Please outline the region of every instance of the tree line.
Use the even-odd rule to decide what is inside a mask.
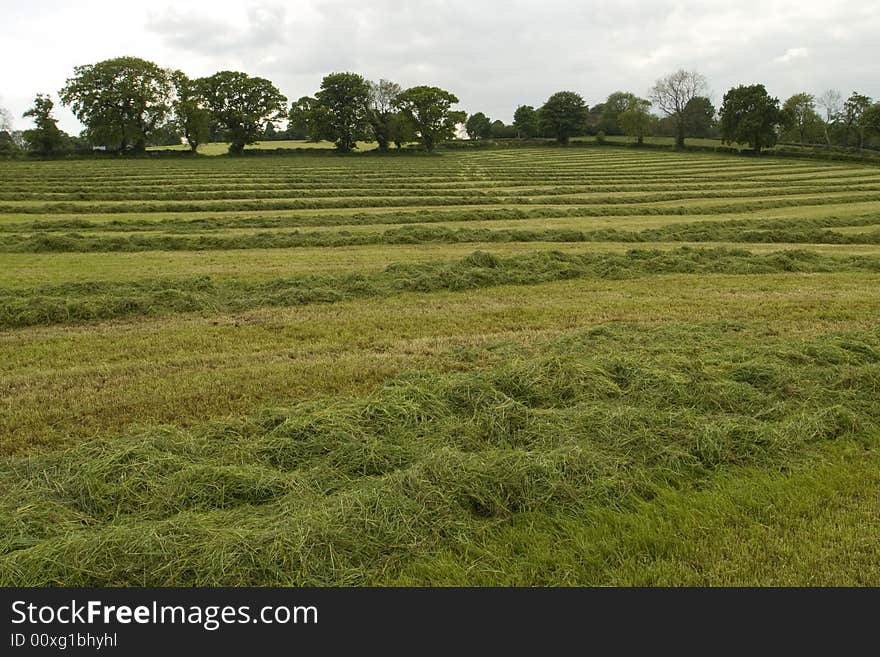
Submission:
[[[57,95],[86,127],[79,137],[70,137],[58,128],[49,94],[39,94],[24,117],[33,119],[34,128],[17,134],[11,130],[11,117],[0,109],[0,154],[20,147],[44,156],[96,147],[117,152],[141,153],[150,145],[187,143],[194,153],[199,145],[210,141],[226,141],[232,154],[241,153],[247,145],[264,140],[301,139],[332,141],[340,152],[354,151],[359,141],[376,141],[381,152],[416,141],[427,151],[454,137],[461,125],[471,140],[548,137],[566,145],[572,137],[626,135],[641,144],[648,135],[671,135],[680,149],[688,137],[716,137],[727,143],[744,143],[759,151],[781,141],[862,148],[880,134],[880,103],[854,91],[845,101],[839,92],[828,91],[817,97],[803,91],[781,104],[760,84],[730,88],[717,111],[709,98],[706,78],[698,72],[680,70],[658,79],[646,99],[620,90],[591,108],[576,91],[556,91],[539,107],[524,104],[516,108],[511,126],[479,112],[469,115],[453,107],[460,101],[452,92],[425,84],[406,89],[388,80],[371,81],[354,72],[331,73],[323,78],[319,91],[290,103],[271,81],[236,71],[223,71],[194,80],[181,71],[166,69],[137,57],[121,57],[78,67]],[[277,128],[286,119],[286,130]]]

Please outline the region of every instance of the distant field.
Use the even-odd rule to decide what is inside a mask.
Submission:
[[[0,585],[414,585],[449,584],[880,585],[880,497],[880,167],[866,165],[613,148],[519,148],[394,157],[276,156],[0,163]],[[300,147],[303,143],[267,142],[265,147]]]
[[[246,148],[259,150],[274,149],[334,149],[334,143],[327,141],[283,140],[277,141],[265,141],[250,145]],[[198,146],[198,153],[205,155],[220,155],[227,154],[229,144],[213,142]],[[176,146],[159,146],[147,148],[150,150],[159,151],[163,150],[186,151],[190,150],[189,146],[181,144]],[[358,142],[358,151],[374,150],[378,145],[374,142]]]

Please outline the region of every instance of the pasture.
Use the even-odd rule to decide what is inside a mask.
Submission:
[[[314,154],[0,163],[0,582],[4,585],[428,585],[449,584],[880,585],[880,174],[880,168],[864,164],[595,147],[534,147],[391,156]]]

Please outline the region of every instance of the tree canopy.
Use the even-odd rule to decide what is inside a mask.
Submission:
[[[649,135],[655,119],[650,113],[651,101],[633,96],[625,110],[619,113],[616,119],[625,135],[636,138],[638,144],[643,144],[645,136]]]
[[[384,152],[388,150],[390,141],[394,141],[396,105],[396,101],[402,90],[401,86],[389,80],[382,79],[378,82],[369,82],[368,121],[372,129],[379,151]]]
[[[189,79],[182,71],[176,71],[171,74],[175,92],[173,107],[175,118],[175,125],[178,131],[184,138],[193,153],[197,152],[199,144],[206,142],[210,138],[211,114],[206,106],[206,102],[196,81]]]
[[[673,120],[675,127],[677,148],[684,148],[688,123],[688,113],[686,109],[689,103],[694,99],[700,96],[705,96],[708,87],[708,83],[703,75],[695,71],[688,71],[681,69],[656,81],[651,93],[651,99],[663,112]]]
[[[486,139],[490,137],[492,132],[492,123],[488,117],[482,112],[477,112],[469,117],[465,125],[466,131],[470,139],[475,140],[482,139]]]
[[[63,103],[70,106],[79,120],[87,126],[91,139],[100,144],[123,151],[130,149],[143,151],[151,133],[159,127],[171,110],[172,83],[170,73],[154,63],[135,57],[119,57],[94,64],[74,67],[74,77],[69,78],[59,94]]]
[[[54,104],[49,94],[38,94],[34,101],[34,105],[23,114],[23,118],[33,118],[35,129],[24,131],[23,135],[30,151],[46,156],[58,153],[64,148],[67,135],[57,127],[57,121],[52,115]]]
[[[262,135],[266,122],[282,119],[286,116],[286,104],[287,100],[269,80],[258,77],[252,77],[242,72],[222,71],[197,81],[200,93],[213,119],[222,127],[226,140],[230,142],[229,153],[240,154],[246,145],[255,143]]]
[[[534,107],[527,105],[520,105],[515,111],[513,117],[513,124],[516,129],[518,138],[528,138],[537,136],[538,132],[538,116]]]
[[[549,136],[553,137],[561,144],[569,144],[570,137],[582,134],[585,127],[588,115],[588,107],[580,95],[571,91],[560,91],[552,95],[540,109],[538,114],[541,130]]]
[[[335,142],[338,151],[346,153],[356,148],[356,142],[368,136],[370,128],[368,105],[371,99],[372,91],[368,82],[359,74],[348,72],[332,73],[323,78],[321,88],[316,94],[317,105],[323,110],[324,119],[317,124],[322,137]]]
[[[815,109],[815,97],[811,94],[804,92],[790,96],[782,106],[782,122],[785,127],[796,135],[801,145],[805,143],[808,131],[813,127],[818,125],[821,120]]]
[[[722,140],[728,143],[747,143],[757,152],[766,147],[773,146],[777,140],[777,129],[783,118],[778,99],[770,97],[763,84],[756,84],[748,86],[741,85],[730,90],[725,94],[720,112]]]
[[[424,149],[429,152],[433,151],[437,143],[454,137],[457,125],[464,122],[467,116],[465,112],[452,110],[451,107],[459,102],[458,98],[452,93],[437,87],[429,86],[417,86],[407,89],[398,96],[396,103],[401,112],[409,119]]]

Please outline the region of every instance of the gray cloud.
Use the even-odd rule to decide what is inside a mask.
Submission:
[[[464,109],[508,120],[519,103],[538,105],[557,89],[575,89],[594,105],[619,88],[645,96],[656,78],[679,67],[698,69],[708,77],[716,103],[731,85],[761,82],[780,99],[803,90],[818,93],[832,86],[847,95],[855,89],[874,97],[880,96],[880,76],[874,63],[880,16],[873,0],[852,0],[845,2],[774,0],[652,0],[565,0],[485,2],[470,0],[308,0],[253,3],[244,8],[232,0],[179,0],[173,4],[127,4],[128,25],[138,26],[114,41],[112,22],[101,23],[100,8],[79,8],[53,29],[76,30],[76,20],[96,31],[91,42],[119,49],[201,76],[228,67],[271,78],[290,99],[315,92],[324,73],[352,69],[374,79],[385,77],[404,85],[435,84],[456,92]],[[40,65],[53,71],[88,61],[99,51],[81,36],[66,43],[70,58]],[[37,34],[48,30],[37,1],[16,9],[17,32]],[[36,75],[22,76],[17,87],[6,90],[9,97],[33,97]],[[15,47],[33,50],[14,55],[25,66],[43,54],[23,39]]]

